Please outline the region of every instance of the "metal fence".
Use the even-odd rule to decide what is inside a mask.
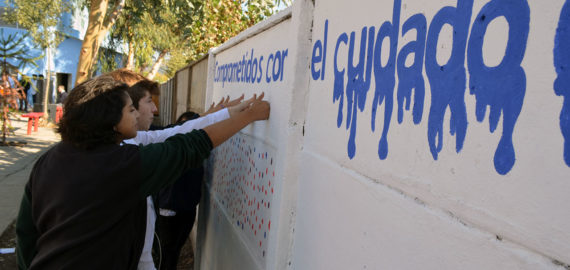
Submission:
[[[208,58],[207,55],[177,71],[174,77],[173,77],[165,83],[161,84],[161,90],[159,98],[159,117],[155,121],[156,124],[163,126],[173,123],[179,115],[189,110],[199,113],[203,112],[205,108],[205,99],[207,75],[207,64]]]
[[[159,109],[159,125],[164,126],[168,125],[172,123],[173,113],[173,96],[175,81],[172,79],[161,85],[159,102],[160,100]]]

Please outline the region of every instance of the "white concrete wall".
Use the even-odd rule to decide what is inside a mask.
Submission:
[[[209,163],[210,173],[201,216],[198,266],[203,269],[570,269],[570,212],[564,209],[570,202],[570,81],[570,1],[476,0],[456,1],[452,0],[334,1],[297,1],[292,8],[245,32],[211,52],[207,101],[264,91],[272,106],[270,121],[252,124],[216,150]],[[224,64],[238,62],[254,48],[254,58],[287,49],[283,81],[267,83],[228,82],[223,80]],[[252,187],[268,189],[266,179],[253,179],[250,170],[255,174],[267,168],[273,193],[267,196]],[[260,222],[251,220],[257,218],[271,219],[271,229],[263,240],[257,234]],[[271,202],[271,208],[258,210],[255,201]]]
[[[298,160],[302,139],[302,126],[306,109],[305,102],[309,81],[307,70],[310,46],[310,31],[312,4],[302,2],[257,25],[210,52],[207,104],[229,95],[234,99],[244,93],[247,99],[255,93],[265,92],[265,96],[277,109],[271,111],[270,120],[252,124],[217,149],[210,160],[210,174],[206,185],[208,190],[203,201],[198,229],[198,255],[197,266],[201,269],[281,269],[288,266],[291,250],[298,177]],[[243,70],[248,69],[249,80],[244,79],[241,66],[239,75],[230,71],[230,66],[237,67],[241,63]]]

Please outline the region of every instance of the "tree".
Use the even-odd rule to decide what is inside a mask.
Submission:
[[[125,67],[132,70],[137,70],[140,72],[148,72],[148,77],[153,78],[163,62],[170,55],[180,49],[188,46],[191,32],[189,28],[190,23],[194,15],[199,12],[204,0],[147,0],[143,1],[127,1],[122,14],[117,20],[111,31],[111,44],[128,44],[128,50],[126,59]],[[157,10],[156,6],[162,7]]]
[[[121,13],[125,4],[125,0],[114,0],[112,6],[109,6],[109,0],[91,0],[89,11],[89,23],[83,41],[78,64],[76,78],[76,85],[91,77],[95,64],[98,58],[98,51],[103,40]]]
[[[31,65],[37,67],[36,60],[42,56],[34,57],[32,56],[27,46],[25,45],[28,34],[10,34],[5,37],[3,29],[0,29],[0,60],[1,72],[8,71],[10,66],[15,66],[19,69],[25,68],[27,66]],[[2,141],[0,145],[6,145],[6,138],[11,128],[9,124],[9,117],[10,113],[7,104],[7,93],[3,93],[0,96],[0,101],[1,109],[0,116],[2,123]],[[8,62],[9,59],[11,63]]]
[[[207,52],[209,48],[219,45],[244,30],[274,13],[278,4],[288,5],[289,1],[279,0],[274,1],[270,0],[216,0],[212,1],[194,0],[146,0],[142,1],[127,1],[122,14],[117,20],[111,31],[112,44],[127,43],[129,48],[124,66],[129,69],[147,73],[147,77],[153,78],[163,66],[169,78],[179,69]],[[161,9],[151,8],[155,6],[161,6]]]
[[[8,71],[10,65],[14,65],[18,67],[18,69],[22,69],[28,66],[38,66],[35,61],[42,57],[41,55],[35,57],[31,55],[29,48],[26,45],[26,41],[29,36],[28,32],[20,34],[21,33],[8,34],[6,37],[4,34],[4,29],[0,29],[0,61],[1,72]],[[7,61],[10,60],[11,64]]]
[[[203,3],[198,12],[193,13],[189,23],[178,22],[182,25],[186,25],[188,39],[185,43],[181,43],[181,49],[176,51],[171,51],[171,55],[166,64],[166,70],[169,76],[173,76],[175,72],[185,65],[200,58],[207,53],[209,49],[220,45],[232,37],[270,16],[277,11],[277,7],[281,5],[288,6],[291,2],[287,0],[242,0],[238,1],[230,0],[211,0]]]
[[[46,83],[43,98],[43,106],[44,118],[47,118],[47,108],[49,88],[51,77],[51,50],[59,45],[63,39],[62,33],[55,28],[60,24],[60,20],[62,13],[71,11],[71,2],[62,0],[37,0],[33,1],[25,0],[6,0],[7,6],[13,8],[13,10],[5,10],[4,19],[11,23],[16,23],[27,30],[34,43],[46,51],[45,55],[46,75]]]
[[[208,2],[204,5],[204,9],[200,17],[193,21],[191,27],[193,32],[192,37],[192,45],[190,53],[190,59],[195,60],[207,53],[210,48],[218,46],[237,34],[261,21],[275,13],[278,6],[282,4],[286,6],[290,4],[290,1],[282,0],[243,0],[239,1],[225,0],[214,0]]]
[[[291,1],[279,0],[216,0],[212,1],[194,0],[142,0],[136,1],[128,0],[125,4],[110,31],[109,45],[117,51],[122,51],[119,47],[125,44],[127,49],[127,55],[122,66],[145,74],[152,79],[165,64],[168,77],[171,77],[178,69],[201,56],[213,46],[217,46],[242,31],[274,13],[280,4],[288,5]],[[112,50],[100,50],[100,59],[103,71],[116,67],[115,54]]]

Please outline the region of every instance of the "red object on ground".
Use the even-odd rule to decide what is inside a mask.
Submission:
[[[30,135],[31,133],[31,129],[33,123],[34,126],[34,132],[37,132],[38,130],[39,122],[39,118],[43,116],[44,113],[42,112],[30,112],[32,113],[22,114],[21,117],[27,117],[28,119],[27,135]]]
[[[56,109],[56,115],[55,122],[58,123],[59,123],[60,120],[63,115],[63,107],[61,106],[57,106]]]

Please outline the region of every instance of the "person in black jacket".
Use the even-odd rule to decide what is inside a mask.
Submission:
[[[178,260],[182,248],[187,240],[195,221],[196,213],[196,209],[201,197],[201,187],[204,174],[204,168],[202,167],[191,169],[185,172],[173,185],[163,188],[155,198],[155,205],[159,208],[155,228],[160,244],[160,253],[161,257],[160,270],[173,270],[177,269]],[[175,123],[182,124],[187,121],[199,118],[199,114],[190,111],[182,114]]]

